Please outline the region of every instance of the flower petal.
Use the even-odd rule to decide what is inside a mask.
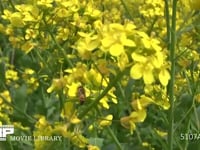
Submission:
[[[114,56],[118,56],[124,52],[124,48],[123,45],[117,43],[113,45],[112,45],[109,50],[110,54]]]
[[[142,68],[142,64],[137,63],[133,66],[132,67],[130,71],[130,74],[133,79],[140,79],[141,78],[143,73]]]
[[[162,69],[159,74],[159,79],[161,83],[163,86],[167,86],[168,82],[170,78],[170,74],[169,74],[168,70],[164,69]]]

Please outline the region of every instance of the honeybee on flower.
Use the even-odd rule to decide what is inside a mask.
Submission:
[[[85,90],[83,86],[79,86],[77,89],[77,97],[79,98],[80,104],[83,104],[85,102],[86,98]]]

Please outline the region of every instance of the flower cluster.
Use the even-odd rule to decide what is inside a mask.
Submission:
[[[13,1],[0,1],[0,44],[0,83],[0,124],[13,123],[17,128],[29,130],[25,124],[31,124],[32,130],[25,134],[50,136],[55,135],[62,135],[65,140],[61,145],[54,144],[59,147],[67,141],[69,148],[73,149],[70,143],[78,148],[86,148],[90,150],[98,150],[103,147],[101,143],[106,143],[109,148],[110,140],[120,146],[114,133],[119,130],[111,130],[110,127],[123,127],[121,131],[126,139],[134,140],[128,133],[134,134],[138,124],[145,124],[145,120],[152,115],[152,106],[158,108],[163,115],[170,107],[167,87],[171,78],[170,70],[171,64],[169,60],[171,42],[169,38],[166,19],[165,2],[161,0],[156,1],[150,0],[103,0],[45,0]],[[193,99],[199,102],[199,45],[199,16],[192,12],[190,8],[198,9],[197,1],[180,1],[180,6],[177,10],[177,48],[175,61],[177,65],[175,92],[178,103],[180,95],[186,91],[188,95],[192,95]],[[49,142],[34,141],[34,148],[39,149],[49,148]],[[171,16],[171,3],[169,3],[170,11],[168,15]],[[155,133],[161,135],[160,131],[156,129]],[[107,135],[107,129],[112,140]],[[193,19],[188,19],[191,15]],[[146,145],[151,145],[142,141]]]

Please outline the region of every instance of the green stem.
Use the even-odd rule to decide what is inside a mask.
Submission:
[[[36,55],[37,55],[39,60],[44,64],[45,68],[47,68],[47,70],[49,74],[53,74],[52,70],[51,70],[49,65],[48,64],[46,60],[45,62],[45,59],[41,56],[40,51],[36,50],[35,53],[36,51]]]
[[[150,37],[153,30],[154,26],[158,19],[157,15],[153,20],[151,24],[150,25],[150,26],[147,31],[147,33]]]
[[[44,22],[47,28],[48,32],[56,46],[57,46],[58,50],[60,50],[63,54],[65,59],[71,68],[75,67],[74,66],[73,64],[67,56],[66,52],[65,51],[62,46],[58,43],[55,37],[52,32],[51,32],[45,19],[43,19]]]
[[[81,119],[82,118],[93,108],[99,103],[99,102],[108,92],[120,79],[123,75],[125,71],[118,73],[114,80],[109,84],[97,98],[91,103],[90,104],[84,111],[80,113],[78,117]]]
[[[59,95],[60,109],[60,115],[63,109],[65,115],[66,115],[66,111],[64,107],[64,103],[65,97],[62,91],[64,90],[60,90],[58,95]],[[66,118],[65,117],[65,119],[66,119]]]
[[[61,46],[56,40],[53,34],[51,34],[53,33],[49,31],[49,33],[52,39],[56,45],[59,50],[61,50],[61,51],[63,54],[67,62],[70,66],[72,69],[74,67],[72,63],[67,56],[66,52],[65,51]]]
[[[107,127],[107,130],[109,134],[112,138],[116,144],[119,150],[123,150],[123,149],[120,143],[114,133],[110,127]]]
[[[119,141],[111,128],[109,126],[107,127],[106,128],[108,132],[108,133],[114,141],[119,150],[123,150],[123,149]],[[98,107],[95,107],[99,116],[103,118],[102,115],[102,114]]]
[[[12,0],[8,0],[14,12],[15,9],[15,6]]]
[[[1,15],[2,15],[4,11],[4,7],[2,3],[2,1],[0,1],[0,9]]]
[[[177,0],[173,0],[172,9],[172,21],[171,26],[172,24],[171,32],[171,36],[170,51],[170,55],[171,69],[171,73],[170,71],[171,78],[169,84],[169,98],[170,102],[169,119],[169,123],[168,138],[169,150],[173,150],[174,132],[174,128],[173,130],[174,124],[174,96],[175,96],[174,92],[175,74],[175,60],[176,42],[176,14]]]
[[[120,0],[123,6],[129,17],[133,22],[133,17],[128,8],[125,2],[123,1],[125,0]]]
[[[14,150],[13,147],[13,146],[10,140],[8,140],[9,145],[10,149],[10,150]]]
[[[168,0],[165,0],[165,17],[166,21],[167,35],[167,45],[168,51],[170,49],[170,45],[171,41],[170,42],[171,38],[170,25],[170,18],[169,7]]]
[[[135,133],[136,131],[136,135],[138,139],[139,143],[139,145],[142,145],[142,140],[139,132],[137,128],[136,127]]]

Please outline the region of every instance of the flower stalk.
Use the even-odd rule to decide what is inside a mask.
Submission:
[[[176,54],[175,56],[176,48],[176,14],[177,0],[173,0],[172,5],[172,12],[171,27],[170,34],[168,36],[170,35],[170,37],[168,37],[170,41],[168,44],[169,44],[170,55],[169,57],[171,64],[171,69],[170,73],[171,77],[169,84],[168,90],[170,103],[169,116],[169,125],[168,136],[168,140],[169,150],[173,150],[174,132],[174,128],[173,130],[174,124],[174,101],[175,95],[174,91],[175,77],[175,67],[176,67],[175,63],[176,59],[175,61]],[[169,11],[165,11],[168,12],[169,14]],[[166,3],[168,3],[167,0]],[[169,21],[169,20],[170,19],[166,20]],[[167,4],[166,6],[168,6]],[[168,13],[167,15],[169,15]]]

